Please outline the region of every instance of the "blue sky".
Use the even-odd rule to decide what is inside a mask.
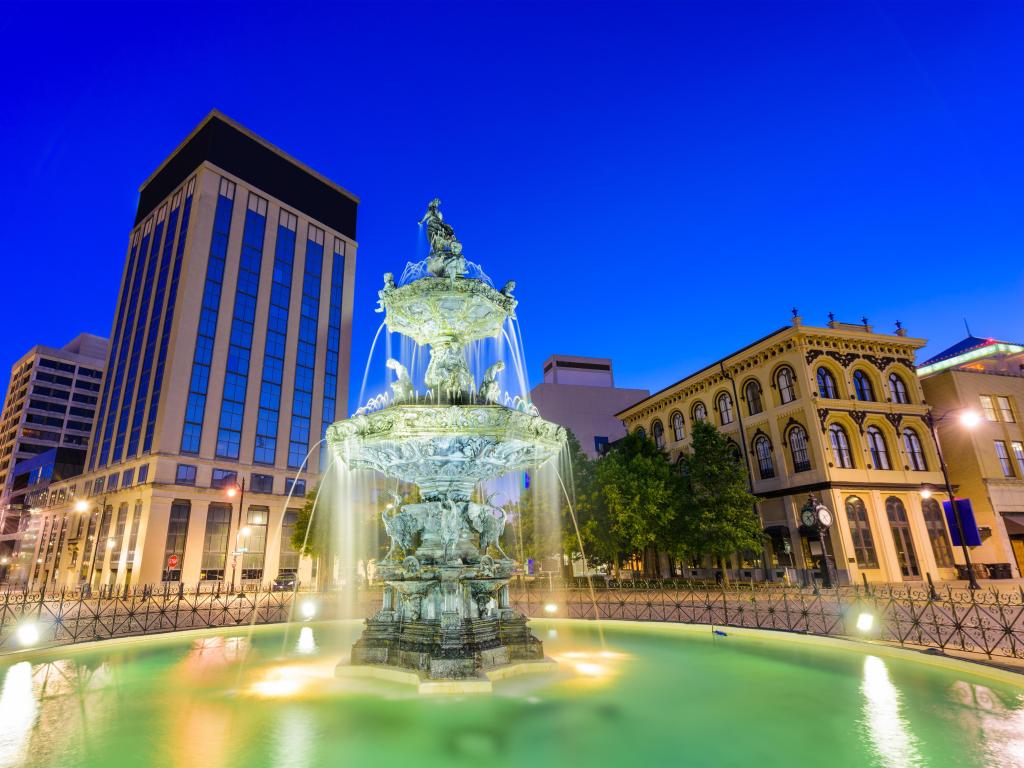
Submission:
[[[540,380],[540,363],[551,352],[613,357],[619,384],[655,390],[788,322],[795,305],[809,324],[866,316],[881,331],[900,320],[934,352],[962,338],[964,316],[974,333],[1024,341],[1024,150],[1024,4],[1007,2],[829,2],[611,3],[383,3],[260,6],[256,3],[8,5],[0,19],[5,90],[0,132],[6,158],[0,169],[0,243],[9,300],[0,363],[9,365],[34,343],[61,344],[82,330],[108,335],[139,183],[214,106],[360,196],[352,388],[356,393],[378,317],[372,312],[381,274],[415,257],[418,217],[435,194],[467,250],[500,283],[515,277],[531,380]]]

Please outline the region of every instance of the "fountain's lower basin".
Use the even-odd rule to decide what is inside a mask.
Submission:
[[[552,673],[494,681],[492,695],[423,697],[412,686],[376,679],[338,678],[335,667],[364,626],[358,621],[187,632],[0,656],[0,711],[4,718],[0,764],[13,767],[116,768],[131,766],[306,767],[330,765],[509,766],[619,765],[757,766],[763,768],[829,765],[837,768],[894,765],[965,768],[1020,764],[1024,748],[1024,686],[1005,673],[860,643],[726,628],[728,637],[714,637],[706,626],[536,620],[532,625],[559,668]]]

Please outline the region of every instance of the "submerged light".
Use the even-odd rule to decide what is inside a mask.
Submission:
[[[299,608],[300,614],[304,620],[310,620],[316,615],[316,603],[312,600],[306,600],[301,603]]]
[[[544,611],[549,614],[553,614],[553,613],[557,612],[558,608],[557,604],[553,603],[548,603],[544,605]]]
[[[872,628],[874,624],[874,615],[867,612],[863,612],[858,615],[856,623],[857,630],[861,632],[869,632]]]
[[[30,646],[36,644],[40,638],[40,633],[39,628],[34,622],[25,622],[18,626],[16,632],[16,637],[19,644],[24,647]]]

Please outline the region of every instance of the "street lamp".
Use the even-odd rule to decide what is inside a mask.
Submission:
[[[823,568],[823,586],[831,589],[833,585],[828,550],[828,531],[833,521],[832,512],[813,495],[809,493],[807,502],[801,510],[801,522],[807,527],[818,531],[820,543],[822,548]]]
[[[235,496],[239,496],[239,502],[237,520],[236,526],[237,530],[235,537],[235,548],[232,554],[232,574],[230,587],[230,591],[234,592],[236,582],[237,566],[237,562],[238,556],[244,554],[245,550],[241,545],[240,541],[243,536],[247,537],[250,532],[250,528],[241,526],[241,520],[242,510],[244,506],[244,498],[245,486],[244,477],[234,485],[226,488],[226,496],[232,500]],[[238,595],[242,596],[241,591]]]
[[[977,412],[967,409],[956,409],[936,417],[930,410],[922,417],[929,429],[936,448],[940,466],[943,476],[946,492],[949,498],[954,518],[958,531],[968,577],[968,587],[972,590],[980,589],[971,561],[961,517],[951,484],[947,467],[941,445],[937,434],[936,425],[956,415],[961,425],[969,429],[976,427],[981,421],[981,417]],[[926,488],[921,492],[922,498],[929,498],[932,494],[931,489]]]

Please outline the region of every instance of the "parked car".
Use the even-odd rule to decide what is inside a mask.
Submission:
[[[297,574],[293,572],[286,572],[278,575],[272,582],[272,591],[293,591],[297,589],[298,583]]]

